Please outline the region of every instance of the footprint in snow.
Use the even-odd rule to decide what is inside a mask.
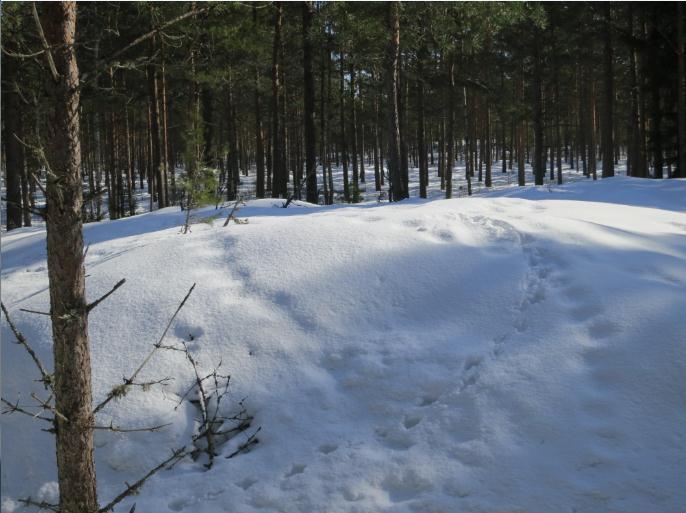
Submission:
[[[295,475],[304,473],[305,470],[307,465],[303,464],[296,463],[294,464],[293,464],[290,471],[284,475],[284,477],[289,478]]]
[[[240,481],[235,484],[244,490],[247,490],[252,486],[258,482],[258,480],[253,478],[246,478],[241,481]]]
[[[338,449],[338,445],[334,444],[324,444],[319,447],[319,451],[324,454],[329,454],[337,450]]]
[[[415,427],[423,420],[423,416],[419,415],[406,415],[403,422],[403,426],[407,429],[409,430]]]

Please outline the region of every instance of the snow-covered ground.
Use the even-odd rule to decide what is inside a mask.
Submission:
[[[88,296],[96,299],[123,277],[128,282],[90,315],[96,402],[138,366],[192,283],[198,286],[170,331],[167,342],[193,336],[192,347],[205,369],[220,361],[231,375],[233,401],[243,400],[261,430],[256,448],[231,460],[220,457],[209,472],[190,459],[153,477],[138,495],[124,501],[116,511],[167,512],[589,512],[655,513],[686,511],[686,210],[686,181],[616,178],[536,188],[505,187],[471,198],[412,200],[390,205],[373,201],[353,206],[320,207],[297,203],[285,210],[272,206],[281,200],[252,201],[238,213],[248,224],[199,223],[186,236],[178,233],[184,215],[175,208],[86,226]],[[173,407],[192,381],[191,371],[176,352],[160,352],[145,372],[145,378],[175,377],[167,387],[133,392],[100,415],[99,422],[131,427],[174,422],[160,433],[95,433],[100,498],[103,504],[190,438],[196,410],[185,402],[176,411]],[[45,361],[51,361],[50,320],[18,309],[48,310],[45,232],[31,227],[2,235],[2,298],[14,319]],[[2,512],[14,511],[19,497],[56,501],[53,438],[27,416],[2,415]],[[2,320],[2,396],[28,404],[30,391],[43,394],[28,356],[16,345]],[[217,213],[208,208],[197,215],[207,217]]]

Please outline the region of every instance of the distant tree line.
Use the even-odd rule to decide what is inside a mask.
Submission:
[[[256,174],[255,196],[287,197],[290,191],[303,191],[309,202],[357,201],[363,188],[388,191],[394,201],[408,196],[408,167],[419,167],[419,194],[425,196],[429,179],[437,180],[450,198],[455,161],[465,162],[467,178],[491,186],[493,172],[516,170],[523,185],[525,163],[532,164],[537,185],[548,175],[560,181],[563,162],[589,176],[613,176],[616,163],[625,158],[631,177],[685,177],[686,142],[684,114],[684,15],[682,3],[359,3],[330,2],[272,3],[80,3],[74,45],[81,72],[80,139],[85,196],[83,219],[118,218],[135,213],[135,189],[148,187],[154,207],[178,204],[183,194],[176,169],[189,175],[202,166],[218,170],[222,193],[231,201],[243,174]],[[46,64],[29,3],[3,4],[2,70],[3,140],[8,229],[30,224],[37,184],[47,170],[37,154],[48,128],[47,106],[52,100],[42,87]],[[343,190],[334,192],[332,166],[343,166]],[[154,32],[143,44],[125,45],[150,30]],[[438,166],[438,175],[430,178],[427,166]],[[203,12],[168,24],[195,9]]]

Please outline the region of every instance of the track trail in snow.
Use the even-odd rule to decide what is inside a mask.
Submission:
[[[605,179],[597,183],[501,192],[520,196],[407,202],[399,204],[274,209],[272,201],[252,202],[240,213],[251,222],[222,229],[220,223],[196,225],[187,237],[177,233],[184,216],[172,210],[89,227],[89,296],[98,297],[124,276],[128,284],[94,312],[91,321],[95,395],[100,397],[147,353],[178,301],[195,281],[198,285],[168,336],[193,339],[193,348],[203,366],[222,360],[236,398],[242,398],[259,425],[261,442],[251,452],[229,460],[219,457],[209,473],[189,461],[154,477],[136,500],[138,509],[163,513],[309,513],[315,511],[338,513],[502,513],[507,512],[652,513],[683,510],[686,500],[680,476],[685,448],[683,324],[686,248],[683,194],[672,191],[680,183]],[[169,417],[161,394],[128,396],[114,421],[128,426],[171,421],[173,427],[152,437],[99,437],[96,453],[102,496],[113,495],[187,438],[196,414],[192,408]],[[8,497],[32,496],[47,500],[54,476],[49,437],[22,419],[3,416],[3,434],[17,441],[3,446],[9,467],[32,478],[21,480],[2,474]],[[18,237],[3,250],[3,299],[14,308],[45,309],[46,278],[43,234]],[[14,345],[3,345],[3,392],[14,396],[32,386],[33,370]],[[184,391],[189,378],[176,355],[164,353],[151,362],[150,375],[177,377],[166,389],[169,396]],[[17,313],[16,319],[49,363],[49,326],[45,319]]]

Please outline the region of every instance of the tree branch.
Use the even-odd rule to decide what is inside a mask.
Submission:
[[[93,411],[93,414],[95,414],[104,408],[112,399],[126,395],[129,387],[134,385],[135,379],[157,350],[162,347],[162,342],[175,318],[183,307],[190,296],[196,285],[195,282],[191,287],[188,292],[179,305],[171,318],[157,343],[155,343],[152,350],[129,378],[124,378],[123,384],[116,386],[111,390],[103,401],[97,405]]]
[[[32,348],[31,348],[23,334],[19,331],[11,320],[4,304],[0,302],[0,306],[16,339],[18,344],[23,346],[29,354],[41,374],[41,381],[46,389],[54,390],[52,376],[48,373],[40,360]]]
[[[106,299],[125,283],[127,279],[122,279],[116,283],[112,289],[104,295],[95,301],[87,305],[87,312],[89,312],[99,305],[103,301]]]
[[[113,510],[115,506],[127,497],[136,493],[148,479],[160,470],[164,468],[168,465],[172,466],[177,462],[189,454],[184,447],[181,448],[173,451],[171,456],[151,470],[144,476],[133,484],[128,485],[126,489],[105,506],[99,509],[97,513],[106,513]]]
[[[42,43],[43,49],[46,54],[48,63],[52,77],[55,82],[59,82],[60,76],[58,72],[52,55],[50,51],[50,47],[44,33],[37,10],[35,2],[32,2],[32,12],[34,20],[36,24],[37,31]]]

